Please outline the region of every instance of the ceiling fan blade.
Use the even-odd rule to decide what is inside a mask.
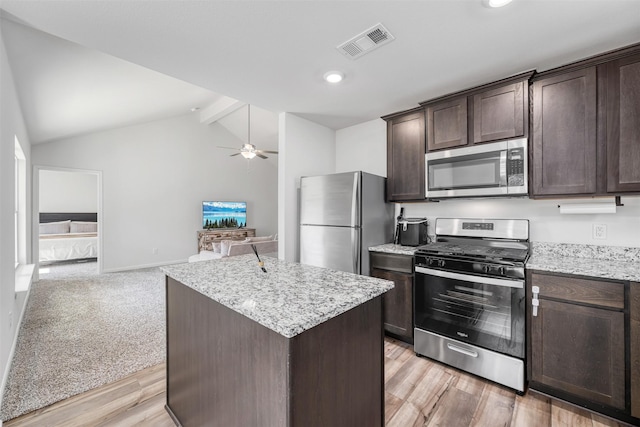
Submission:
[[[236,153],[234,154],[229,155],[232,157],[235,156],[242,154],[240,153]]]
[[[269,157],[262,155],[264,154],[261,154],[257,152],[256,151],[256,156],[262,158],[262,159],[266,159]]]
[[[264,153],[274,154],[278,154],[278,151],[266,150],[257,150],[257,152]]]

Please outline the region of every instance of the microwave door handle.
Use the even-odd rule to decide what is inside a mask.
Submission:
[[[507,160],[508,150],[501,150],[500,153],[500,157],[499,161],[500,163],[499,167],[500,169],[499,186],[502,187],[506,187],[507,185],[508,180],[507,173]]]

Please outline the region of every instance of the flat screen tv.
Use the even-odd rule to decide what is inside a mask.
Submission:
[[[203,201],[202,206],[202,215],[203,229],[230,228],[235,228],[246,227],[246,202],[207,201]]]

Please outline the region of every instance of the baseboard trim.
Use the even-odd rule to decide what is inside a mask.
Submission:
[[[33,279],[33,275],[34,269],[32,264],[29,275],[29,283],[26,287],[25,293],[25,300],[19,316],[13,338],[11,347],[2,378],[2,381],[0,385],[0,408],[4,398],[5,390],[17,345],[17,341],[22,325],[27,305],[28,305],[31,288],[31,282]],[[22,280],[27,280],[24,276],[24,270]],[[0,419],[0,427],[2,427],[2,419]]]

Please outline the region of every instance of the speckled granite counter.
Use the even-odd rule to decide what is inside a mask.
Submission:
[[[286,337],[290,338],[327,320],[337,316],[394,288],[393,282],[380,279],[283,261],[275,258],[263,257],[267,274],[260,270],[254,255],[244,255],[217,260],[174,265],[160,268],[165,274],[223,305]]]
[[[532,242],[531,255],[525,268],[532,270],[546,271],[619,280],[624,280],[640,282],[640,248],[588,245],[549,243],[543,242]]]
[[[372,252],[378,252],[396,254],[406,255],[413,256],[418,247],[408,246],[399,245],[391,243],[384,244],[370,247],[367,249]]]

